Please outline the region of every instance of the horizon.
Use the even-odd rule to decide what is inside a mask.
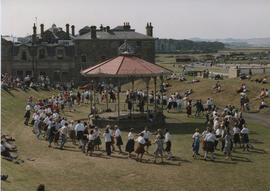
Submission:
[[[126,22],[130,22],[131,27],[137,32],[145,34],[145,27],[147,22],[152,22],[154,37],[164,39],[189,39],[196,38],[213,40],[218,39],[239,39],[270,38],[270,25],[265,24],[265,18],[270,18],[270,14],[269,9],[270,5],[270,1],[264,0],[253,1],[251,0],[240,0],[236,1],[230,0],[224,2],[220,0],[205,0],[199,2],[195,0],[187,1],[189,0],[172,0],[168,2],[150,0],[146,2],[139,0],[136,2],[120,0],[113,2],[106,0],[90,1],[77,0],[75,3],[70,0],[59,0],[55,2],[51,0],[45,2],[40,0],[26,0],[22,1],[18,0],[1,0],[1,35],[5,35],[17,37],[24,37],[32,34],[33,23],[36,22],[35,17],[37,17],[37,33],[41,32],[39,26],[42,22],[47,30],[53,23],[65,30],[65,24],[75,25],[75,30],[77,35],[79,30],[85,26],[95,25],[98,27],[102,24],[106,26],[109,25],[113,28]],[[19,17],[24,22],[18,22]]]

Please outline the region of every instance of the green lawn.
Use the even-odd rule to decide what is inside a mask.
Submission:
[[[30,94],[36,98],[45,97],[57,92],[37,92],[33,91],[26,93],[19,91],[12,91],[13,96],[2,90],[1,101],[1,111],[2,133],[15,137],[18,150],[19,157],[26,162],[20,165],[4,160],[1,161],[2,167],[2,174],[9,174],[8,182],[2,181],[2,190],[7,191],[22,191],[35,190],[40,183],[45,184],[47,190],[51,191],[96,190],[197,190],[226,190],[230,191],[237,190],[264,191],[270,189],[270,154],[270,128],[248,122],[248,127],[252,132],[250,135],[251,142],[255,144],[255,149],[248,152],[244,152],[237,148],[233,156],[233,161],[226,161],[222,152],[217,151],[215,155],[215,162],[206,162],[202,160],[195,160],[192,158],[191,137],[195,128],[204,129],[203,125],[204,119],[199,119],[187,118],[185,113],[164,113],[167,117],[165,127],[169,128],[172,134],[172,150],[175,160],[166,160],[164,164],[153,164],[153,157],[149,155],[144,156],[146,160],[142,163],[127,159],[127,155],[120,155],[114,152],[112,157],[106,157],[105,152],[95,152],[100,155],[96,157],[87,157],[80,152],[79,149],[68,142],[66,150],[61,150],[47,147],[48,143],[43,140],[36,140],[29,127],[23,126],[23,118],[26,99]],[[69,120],[73,119],[86,118],[89,112],[89,105],[77,107],[78,112],[74,113],[65,113]],[[207,81],[202,83],[200,91],[202,96],[206,97],[209,91],[203,91],[203,84],[213,84]],[[224,86],[238,86],[230,81],[224,82]],[[126,143],[127,132],[123,130],[123,141]],[[36,161],[29,161],[25,159],[29,157],[36,158]],[[178,82],[172,82],[177,88]],[[195,92],[193,97],[201,95]],[[150,149],[151,154],[154,149],[154,145]],[[194,89],[200,85],[194,84]],[[233,99],[225,97],[226,100]],[[221,95],[217,100],[222,99]],[[135,82],[138,86],[139,82]],[[237,81],[234,83],[241,83]]]

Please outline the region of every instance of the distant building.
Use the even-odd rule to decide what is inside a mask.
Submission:
[[[12,75],[22,77],[26,75],[38,76],[41,75],[47,75],[54,81],[63,82],[73,80],[76,82],[80,82],[82,78],[80,71],[88,67],[99,63],[107,59],[114,57],[118,55],[118,47],[126,40],[135,50],[137,56],[153,63],[155,62],[155,38],[153,38],[153,27],[151,23],[147,23],[146,30],[146,35],[136,32],[131,27],[129,23],[124,23],[124,26],[118,26],[112,29],[109,26],[103,27],[102,24],[98,30],[95,26],[86,26],[79,30],[79,34],[75,34],[75,28],[73,24],[71,27],[71,34],[69,24],[66,24],[66,29],[65,31],[53,24],[51,28],[44,30],[44,25],[40,24],[40,32],[38,35],[36,25],[33,26],[33,35],[22,38],[18,38],[7,36],[1,36],[2,44],[1,56],[2,64],[2,72],[7,72]]]

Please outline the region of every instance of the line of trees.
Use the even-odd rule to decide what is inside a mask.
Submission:
[[[214,53],[220,50],[226,49],[225,48],[225,44],[224,44],[220,42],[197,42],[189,40],[184,40],[164,39],[157,39],[155,44],[156,48],[155,46],[156,53]]]

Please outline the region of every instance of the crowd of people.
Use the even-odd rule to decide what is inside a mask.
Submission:
[[[123,143],[122,137],[120,129],[116,124],[114,127],[107,125],[103,131],[89,121],[80,121],[74,122],[73,120],[69,121],[64,117],[62,117],[63,112],[66,105],[80,104],[83,103],[79,96],[76,100],[74,99],[72,104],[71,93],[65,92],[56,96],[52,96],[47,99],[41,99],[35,102],[31,97],[28,98],[26,108],[24,124],[32,126],[32,131],[35,135],[37,139],[43,138],[48,141],[48,147],[52,147],[52,143],[61,149],[64,149],[68,138],[71,140],[72,144],[77,145],[81,151],[87,155],[93,156],[94,151],[101,151],[102,139],[104,137],[105,146],[105,150],[108,156],[110,156],[112,151],[116,150],[115,145],[120,153],[123,153],[122,147]],[[136,160],[141,161],[145,151],[144,147],[146,147],[146,152],[148,152],[148,148],[151,144],[150,136],[153,134],[145,127],[145,130],[138,134],[134,134],[134,129],[130,129],[128,136],[128,140],[125,147],[125,150],[128,154],[128,158],[131,158],[131,154],[134,150],[137,155]],[[171,144],[170,133],[166,128],[163,133],[159,128],[155,134],[154,144],[156,144],[156,149],[154,153],[154,163],[159,155],[163,163],[163,144],[166,144],[166,150],[169,160],[171,157]],[[138,144],[135,150],[135,142],[139,143]],[[70,103],[64,100],[70,100]],[[32,117],[31,119],[31,114],[33,111]]]
[[[220,113],[216,108],[210,109],[211,113],[206,122],[207,126],[208,125],[204,131],[200,133],[198,128],[192,136],[193,142],[193,156],[195,159],[199,157],[200,142],[202,142],[202,148],[204,152],[203,159],[207,160],[208,155],[210,154],[210,160],[214,160],[214,155],[215,150],[219,150],[225,153],[226,159],[232,159],[232,154],[231,156],[232,151],[238,147],[243,149],[243,151],[248,150],[253,147],[249,140],[249,131],[246,123],[243,117],[242,112],[238,111],[235,107],[231,106],[225,107]]]
[[[73,81],[67,82],[58,82],[52,83],[49,77],[44,75],[40,75],[36,78],[33,77],[29,75],[27,75],[24,77],[14,76],[10,75],[7,73],[2,73],[1,76],[1,88],[4,90],[8,91],[11,89],[22,89],[23,91],[27,91],[31,89],[38,90],[48,90],[53,89],[51,88],[57,89],[62,91],[72,89],[74,88],[74,83]]]

